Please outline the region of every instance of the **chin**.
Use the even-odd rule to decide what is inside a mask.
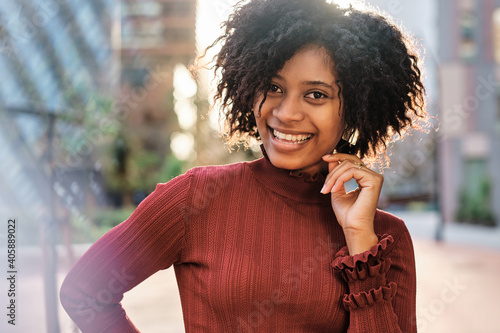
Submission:
[[[276,167],[283,169],[290,170],[297,170],[302,168],[304,167],[299,164],[293,164],[285,162],[279,162],[281,161],[274,162],[272,158],[271,160],[272,164]]]
[[[297,170],[310,169],[315,173],[320,170],[320,166],[321,160],[316,163],[312,163],[296,162],[288,160],[284,160],[283,158],[274,158],[270,156],[269,157],[269,158],[271,162],[275,167],[287,170],[291,170],[292,171]]]

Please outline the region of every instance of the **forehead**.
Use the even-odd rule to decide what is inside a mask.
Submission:
[[[299,50],[285,63],[283,67],[277,74],[285,79],[288,75],[290,78],[297,77],[312,79],[320,79],[332,82],[336,80],[336,76],[334,72],[334,64],[332,58],[324,47],[314,45],[310,45]]]

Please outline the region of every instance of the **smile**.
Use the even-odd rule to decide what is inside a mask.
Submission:
[[[274,137],[280,142],[287,144],[298,144],[303,143],[309,140],[312,136],[312,134],[297,134],[299,135],[292,134],[288,134],[280,132],[278,130],[270,128],[272,131]]]

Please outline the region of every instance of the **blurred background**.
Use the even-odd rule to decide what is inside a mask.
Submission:
[[[260,158],[260,148],[229,152],[218,132],[217,111],[209,115],[210,95],[214,85],[209,71],[200,71],[195,80],[187,70],[197,57],[220,34],[219,25],[231,12],[234,0],[28,0],[8,1],[0,0],[0,216],[0,268],[7,277],[8,219],[16,219],[17,261],[17,314],[15,326],[8,324],[5,314],[1,314],[0,332],[78,332],[59,304],[58,289],[67,271],[79,256],[106,231],[126,219],[140,202],[161,182],[166,182],[194,166],[229,163]],[[417,317],[419,332],[500,332],[494,320],[499,308],[495,301],[500,295],[497,278],[500,273],[500,110],[500,0],[372,0],[367,2],[391,16],[415,37],[425,58],[427,92],[436,130],[415,134],[390,147],[391,168],[384,171],[385,180],[380,207],[393,212],[404,219],[414,239],[417,265]],[[133,321],[145,332],[183,332],[182,315],[173,269],[156,274],[125,296],[124,305]],[[7,305],[7,279],[2,277],[0,283],[0,306]],[[344,6],[351,2],[336,1]]]

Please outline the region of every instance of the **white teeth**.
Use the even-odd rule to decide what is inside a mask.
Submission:
[[[296,143],[300,143],[306,141],[311,138],[312,135],[295,135],[282,133],[276,130],[273,130],[273,133],[275,137],[281,140],[291,141],[296,144]]]

